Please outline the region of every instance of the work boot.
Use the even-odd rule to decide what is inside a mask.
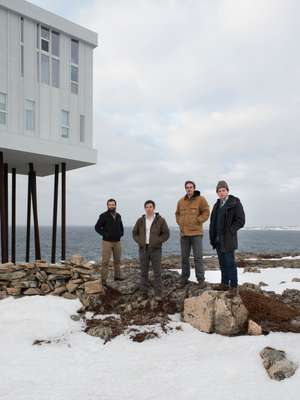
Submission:
[[[202,279],[198,280],[198,285],[200,289],[203,289],[207,286],[206,285],[205,279]]]
[[[227,284],[222,283],[218,284],[218,285],[214,287],[214,290],[221,291],[228,291],[229,289],[229,285]]]
[[[237,287],[232,287],[234,288],[231,288],[227,291],[226,296],[226,297],[231,298],[233,298],[239,294],[238,289]]]

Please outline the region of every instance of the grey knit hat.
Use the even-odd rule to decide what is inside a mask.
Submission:
[[[229,187],[226,181],[222,180],[220,181],[219,181],[216,187],[216,191],[217,193],[220,188],[224,188],[228,191],[229,191]]]

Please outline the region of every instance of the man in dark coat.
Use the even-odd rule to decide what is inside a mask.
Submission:
[[[169,236],[169,229],[165,220],[165,219],[160,216],[159,213],[155,213],[155,204],[153,200],[149,200],[144,203],[145,214],[137,220],[132,232],[133,238],[139,245],[139,257],[141,272],[141,290],[146,298],[150,287],[149,276],[149,268],[150,262],[154,273],[154,288],[156,300],[161,300],[162,294],[161,267],[161,262],[162,244],[168,240]]]
[[[107,281],[111,253],[113,254],[114,268],[114,280],[123,280],[121,276],[120,270],[121,258],[121,244],[120,239],[124,234],[124,230],[122,220],[120,214],[116,212],[116,200],[110,198],[107,202],[107,211],[100,215],[96,224],[95,227],[96,232],[102,236],[102,260],[101,275],[102,283],[105,285]]]
[[[210,237],[210,242],[213,248],[217,251],[221,272],[221,283],[218,288],[220,290],[229,290],[228,295],[230,297],[236,296],[238,292],[237,287],[238,283],[237,268],[235,261],[235,251],[238,247],[237,233],[245,224],[245,215],[242,204],[238,198],[229,194],[229,189],[228,184],[224,181],[219,181],[217,185],[216,190],[219,198],[213,208],[211,215],[209,231]]]

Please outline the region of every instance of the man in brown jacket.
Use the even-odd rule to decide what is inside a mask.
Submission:
[[[182,272],[182,286],[184,287],[188,282],[190,271],[189,257],[192,249],[194,258],[196,277],[201,287],[205,288],[205,281],[204,268],[202,258],[203,223],[209,218],[210,213],[208,204],[205,198],[201,196],[199,191],[194,189],[196,188],[194,181],[186,181],[185,183],[186,195],[178,201],[175,216],[176,214],[176,221],[180,228],[181,238],[181,250]]]
[[[162,244],[169,239],[169,229],[165,220],[165,219],[160,216],[159,213],[155,213],[155,204],[153,200],[149,200],[144,203],[145,214],[137,220],[132,232],[133,238],[139,245],[139,256],[141,272],[141,290],[144,296],[148,296],[148,291],[150,287],[149,279],[148,275],[150,262],[154,273],[154,288],[156,300],[161,300],[162,294],[161,269],[161,260]]]

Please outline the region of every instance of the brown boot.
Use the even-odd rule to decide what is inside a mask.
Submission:
[[[222,283],[218,284],[218,285],[214,287],[214,290],[221,291],[228,291],[229,289],[229,285]]]
[[[226,294],[226,297],[231,298],[233,298],[239,294],[238,289],[237,287],[232,287],[234,288],[230,288]]]

